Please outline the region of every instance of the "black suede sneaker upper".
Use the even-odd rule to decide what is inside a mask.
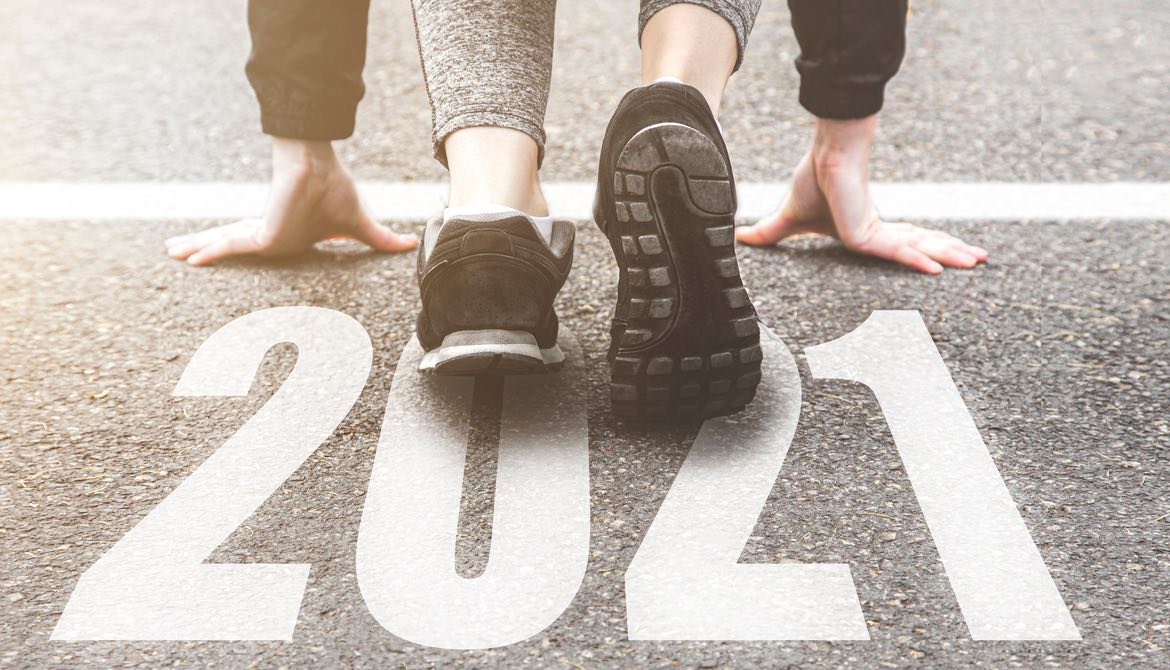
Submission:
[[[542,348],[556,345],[559,324],[553,306],[554,299],[567,278],[572,263],[575,228],[570,222],[554,221],[551,242],[547,244],[533,222],[522,214],[488,222],[470,221],[456,218],[444,223],[439,217],[428,222],[419,250],[417,271],[422,306],[417,320],[417,334],[424,349],[429,350],[438,346],[447,335],[460,331],[483,330],[525,331],[534,335]]]

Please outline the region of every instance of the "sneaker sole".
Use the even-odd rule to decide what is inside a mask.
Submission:
[[[716,144],[701,131],[680,123],[660,123],[645,128],[625,144],[612,177],[614,197],[606,228],[627,281],[626,330],[617,332],[617,354],[611,364],[611,395],[614,412],[621,416],[720,416],[740,411],[753,399],[760,377],[759,323],[740,275],[734,248],[735,194],[729,167]]]
[[[446,336],[440,345],[423,356],[418,368],[421,373],[443,375],[506,375],[539,374],[557,370],[563,365],[565,358],[557,343],[548,348],[540,348],[533,334],[522,331],[497,330],[476,330],[454,332]]]

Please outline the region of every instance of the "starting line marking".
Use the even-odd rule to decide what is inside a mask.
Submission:
[[[1059,182],[906,182],[873,184],[873,196],[884,217],[893,219],[1026,221],[1031,220],[1147,220],[1170,221],[1170,182],[1063,183]],[[259,182],[0,182],[0,220],[143,220],[230,219],[261,215],[269,185]],[[421,221],[438,213],[446,201],[447,185],[433,182],[360,182],[359,189],[377,217],[389,220]],[[543,188],[555,216],[576,220],[592,218],[593,184],[586,182],[547,182]],[[748,220],[762,217],[777,208],[787,190],[787,183],[738,183],[739,206],[738,218]]]

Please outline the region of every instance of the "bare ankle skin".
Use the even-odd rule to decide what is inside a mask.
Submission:
[[[451,183],[449,205],[455,207],[493,204],[507,206],[535,216],[548,215],[548,207],[540,185],[538,162],[539,150],[535,140],[526,133],[509,128],[484,126],[460,129],[449,135],[444,142]]]
[[[360,200],[354,180],[337,157],[330,143],[280,138],[273,138],[273,179],[264,217],[257,219],[246,219],[195,233],[171,238],[166,241],[167,253],[173,258],[198,266],[212,264],[230,257],[241,256],[270,257],[302,253],[318,242],[328,239],[356,239],[379,251],[388,252],[406,251],[415,247],[418,240],[412,235],[400,235],[377,223]]]
[[[676,4],[659,11],[647,23],[641,35],[643,84],[648,84],[665,77],[675,78],[702,91],[714,115],[718,117],[722,95],[735,66],[738,55],[738,44],[734,29],[727,21],[714,12],[702,6],[690,4]]]

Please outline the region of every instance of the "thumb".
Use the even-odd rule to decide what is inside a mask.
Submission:
[[[367,215],[363,215],[362,220],[355,232],[355,238],[368,245],[378,251],[390,253],[408,251],[417,247],[418,239],[415,234],[400,234],[393,231],[389,228],[376,222]]]
[[[749,226],[737,227],[736,232],[736,239],[742,243],[754,246],[772,245],[790,236],[803,232],[801,224],[794,218],[790,217],[781,209]]]

